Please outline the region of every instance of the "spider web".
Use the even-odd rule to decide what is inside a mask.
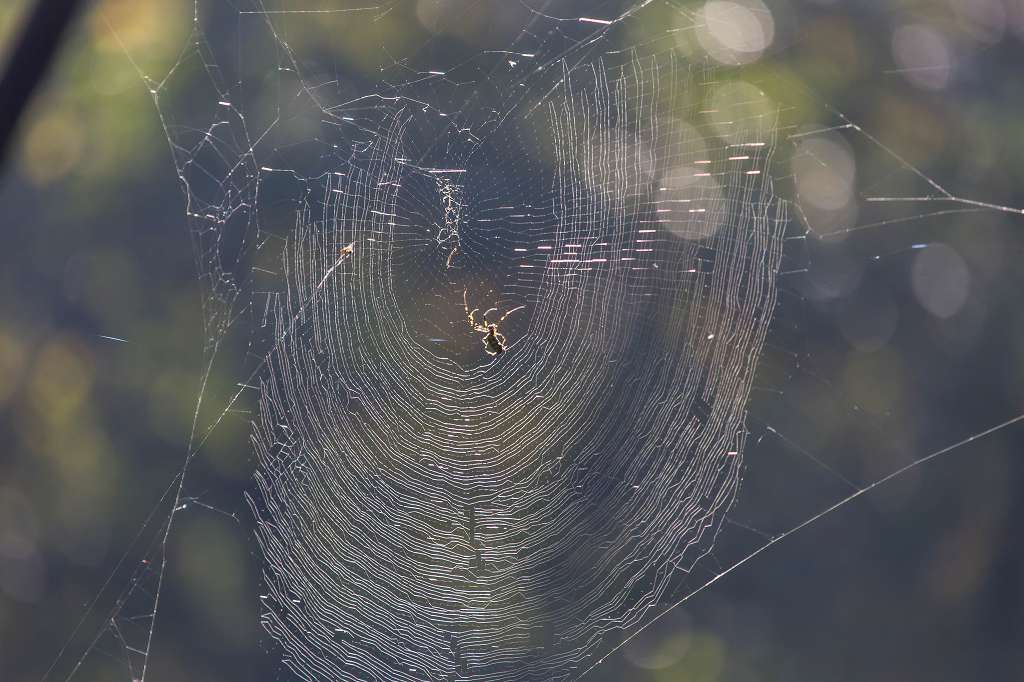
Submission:
[[[818,462],[852,491],[698,578],[694,572],[709,556],[739,492],[752,421],[747,409],[760,372],[793,362],[769,342],[787,343],[786,278],[806,271],[806,230],[835,217],[800,195],[809,187],[789,174],[793,158],[826,168],[836,162],[808,141],[853,139],[883,154],[910,197],[869,196],[878,214],[832,233],[852,232],[956,210],[1014,210],[955,197],[837,111],[828,126],[797,126],[784,106],[769,100],[743,68],[681,58],[676,33],[699,27],[700,17],[670,2],[676,25],[651,28],[655,3],[589,8],[584,15],[523,5],[501,10],[493,47],[465,57],[440,35],[400,57],[383,52],[361,72],[323,65],[297,47],[315,24],[338,22],[368,30],[409,9],[404,3],[351,7],[254,2],[232,8],[196,6],[192,40],[164,79],[147,77],[182,185],[203,300],[205,368],[186,459],[51,669],[71,679],[97,654],[112,656],[131,679],[145,679],[158,630],[175,516],[204,502],[192,471],[207,439],[235,413],[250,419],[256,475],[248,499],[263,572],[261,619],[288,671],[303,679],[576,679],[685,600],[794,532],[914,466],[1019,419],[933,452],[868,485],[855,485]],[[237,378],[236,392],[212,397],[208,384],[220,371]],[[209,41],[207,26],[234,25],[233,40]],[[939,207],[922,215],[917,200]]]

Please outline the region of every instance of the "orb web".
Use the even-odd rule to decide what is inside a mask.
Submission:
[[[167,548],[176,519],[195,508],[239,518],[200,480],[207,440],[239,421],[249,433],[257,470],[248,496],[263,573],[262,621],[284,663],[299,679],[454,680],[578,679],[692,596],[801,529],[915,466],[1023,419],[1020,415],[860,484],[782,432],[828,420],[793,408],[802,389],[790,374],[822,383],[784,318],[773,321],[779,291],[803,300],[807,286],[829,299],[843,286],[784,254],[784,243],[815,242],[960,212],[1020,210],[955,195],[828,103],[815,115],[775,64],[706,67],[698,54],[725,64],[754,64],[774,37],[773,11],[749,2],[709,23],[724,8],[673,2],[578,3],[425,1],[362,6],[343,2],[245,0],[239,3],[187,3],[194,16],[189,43],[166,70],[138,68],[154,99],[184,192],[203,300],[204,366],[187,453],[148,517],[46,673],[108,655],[132,679],[146,679],[154,642],[173,649],[175,593],[164,585],[183,558]],[[743,465],[748,427],[806,458],[826,476],[805,485],[764,456],[753,457],[770,476]],[[756,541],[731,559],[725,537],[707,558],[726,520]],[[757,387],[780,397],[778,411],[747,407],[758,362],[765,374]],[[383,44],[404,22],[432,35],[421,45]],[[744,470],[755,511],[732,509]],[[780,109],[758,90],[774,82],[773,93],[797,98],[793,110]],[[891,250],[870,246],[874,261],[926,245]],[[835,504],[816,506],[838,481],[843,491]],[[770,325],[779,359],[762,357]],[[159,606],[167,632],[154,638]],[[756,498],[764,479],[782,484]]]
[[[284,249],[285,293],[271,311],[276,342],[262,379],[253,439],[258,460],[257,491],[250,499],[266,564],[265,626],[282,645],[289,668],[306,679],[560,679],[568,677],[616,630],[632,627],[710,547],[738,486],[744,438],[744,408],[775,301],[785,213],[766,172],[774,147],[773,115],[734,116],[726,133],[693,125],[715,73],[632,53],[563,68],[542,105],[516,103],[486,137],[466,136],[464,124],[401,99],[386,107],[375,131],[343,168],[309,183],[306,204]],[[500,334],[502,347],[487,343],[490,334]]]

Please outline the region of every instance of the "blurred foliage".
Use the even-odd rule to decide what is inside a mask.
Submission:
[[[177,60],[191,39],[193,3],[187,0],[100,0],[87,13],[22,124],[18,151],[3,179],[4,245],[0,275],[0,411],[5,451],[0,476],[0,678],[37,680],[181,466],[195,418],[203,335],[182,200],[153,96],[169,73],[181,80],[162,97],[186,99],[202,68]],[[693,603],[692,623],[655,628],[600,670],[604,679],[715,680],[1010,679],[1024,667],[1024,563],[1017,539],[1022,529],[1020,430],[958,454],[942,473],[916,469],[863,507],[816,525],[812,533]],[[1024,317],[1019,304],[1022,217],[989,211],[946,215],[810,243],[812,273],[788,288],[778,340],[764,363],[769,399],[755,397],[754,418],[802,438],[798,448],[820,454],[858,483],[870,482],[932,450],[1013,414],[1024,402]],[[744,75],[784,108],[786,122],[823,126],[830,111],[840,111],[960,197],[1024,206],[1024,82],[1019,77],[1024,4],[1016,0],[898,1],[881,6],[792,0],[770,4],[774,41]],[[260,667],[253,565],[240,494],[250,474],[246,415],[228,415],[202,451],[219,507],[195,505],[169,547],[174,580],[164,637],[166,679],[273,679],[275,666]],[[325,79],[342,70],[370,80],[431,40],[445,41],[456,55],[486,47],[513,24],[509,10],[492,2],[402,2],[370,23],[343,12],[287,23],[287,39],[317,57]],[[782,477],[774,467],[794,454],[769,435],[754,453],[745,496],[753,510],[777,509],[777,517],[746,517],[742,500],[736,519],[770,535],[807,517],[836,497],[813,463]],[[851,139],[859,196],[935,193],[862,137]],[[662,3],[631,24],[627,44],[674,26],[683,57],[711,49],[692,28],[705,3]],[[875,219],[872,207],[842,205],[807,227],[821,234]],[[964,304],[946,317],[933,297],[957,266],[967,273]],[[22,0],[0,6],[0,54],[29,2]],[[229,369],[216,369],[204,394],[219,405],[236,389]],[[827,147],[837,162],[807,177],[835,185],[845,146]],[[959,258],[929,264],[917,243],[942,243]],[[932,64],[899,41],[926,40]],[[344,4],[323,0],[288,5],[312,9]],[[800,327],[798,341],[787,341],[786,326]],[[207,633],[201,651],[184,644]],[[920,204],[905,213],[912,217],[933,209]],[[798,397],[784,404],[771,390]]]

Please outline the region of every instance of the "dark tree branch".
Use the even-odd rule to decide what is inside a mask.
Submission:
[[[37,0],[12,51],[0,84],[0,168],[6,160],[18,123],[34,92],[45,77],[69,25],[85,0]]]

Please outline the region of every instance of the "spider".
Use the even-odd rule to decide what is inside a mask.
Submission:
[[[482,321],[477,321],[476,316],[480,308],[468,309],[467,289],[464,289],[464,307],[470,327],[475,331],[485,334],[482,340],[485,350],[490,356],[496,356],[504,352],[506,348],[506,338],[499,330],[499,324],[513,313],[525,308],[525,306],[519,306],[508,311],[495,322],[487,322],[487,315],[493,312],[498,312],[497,308],[490,308],[481,314]]]

